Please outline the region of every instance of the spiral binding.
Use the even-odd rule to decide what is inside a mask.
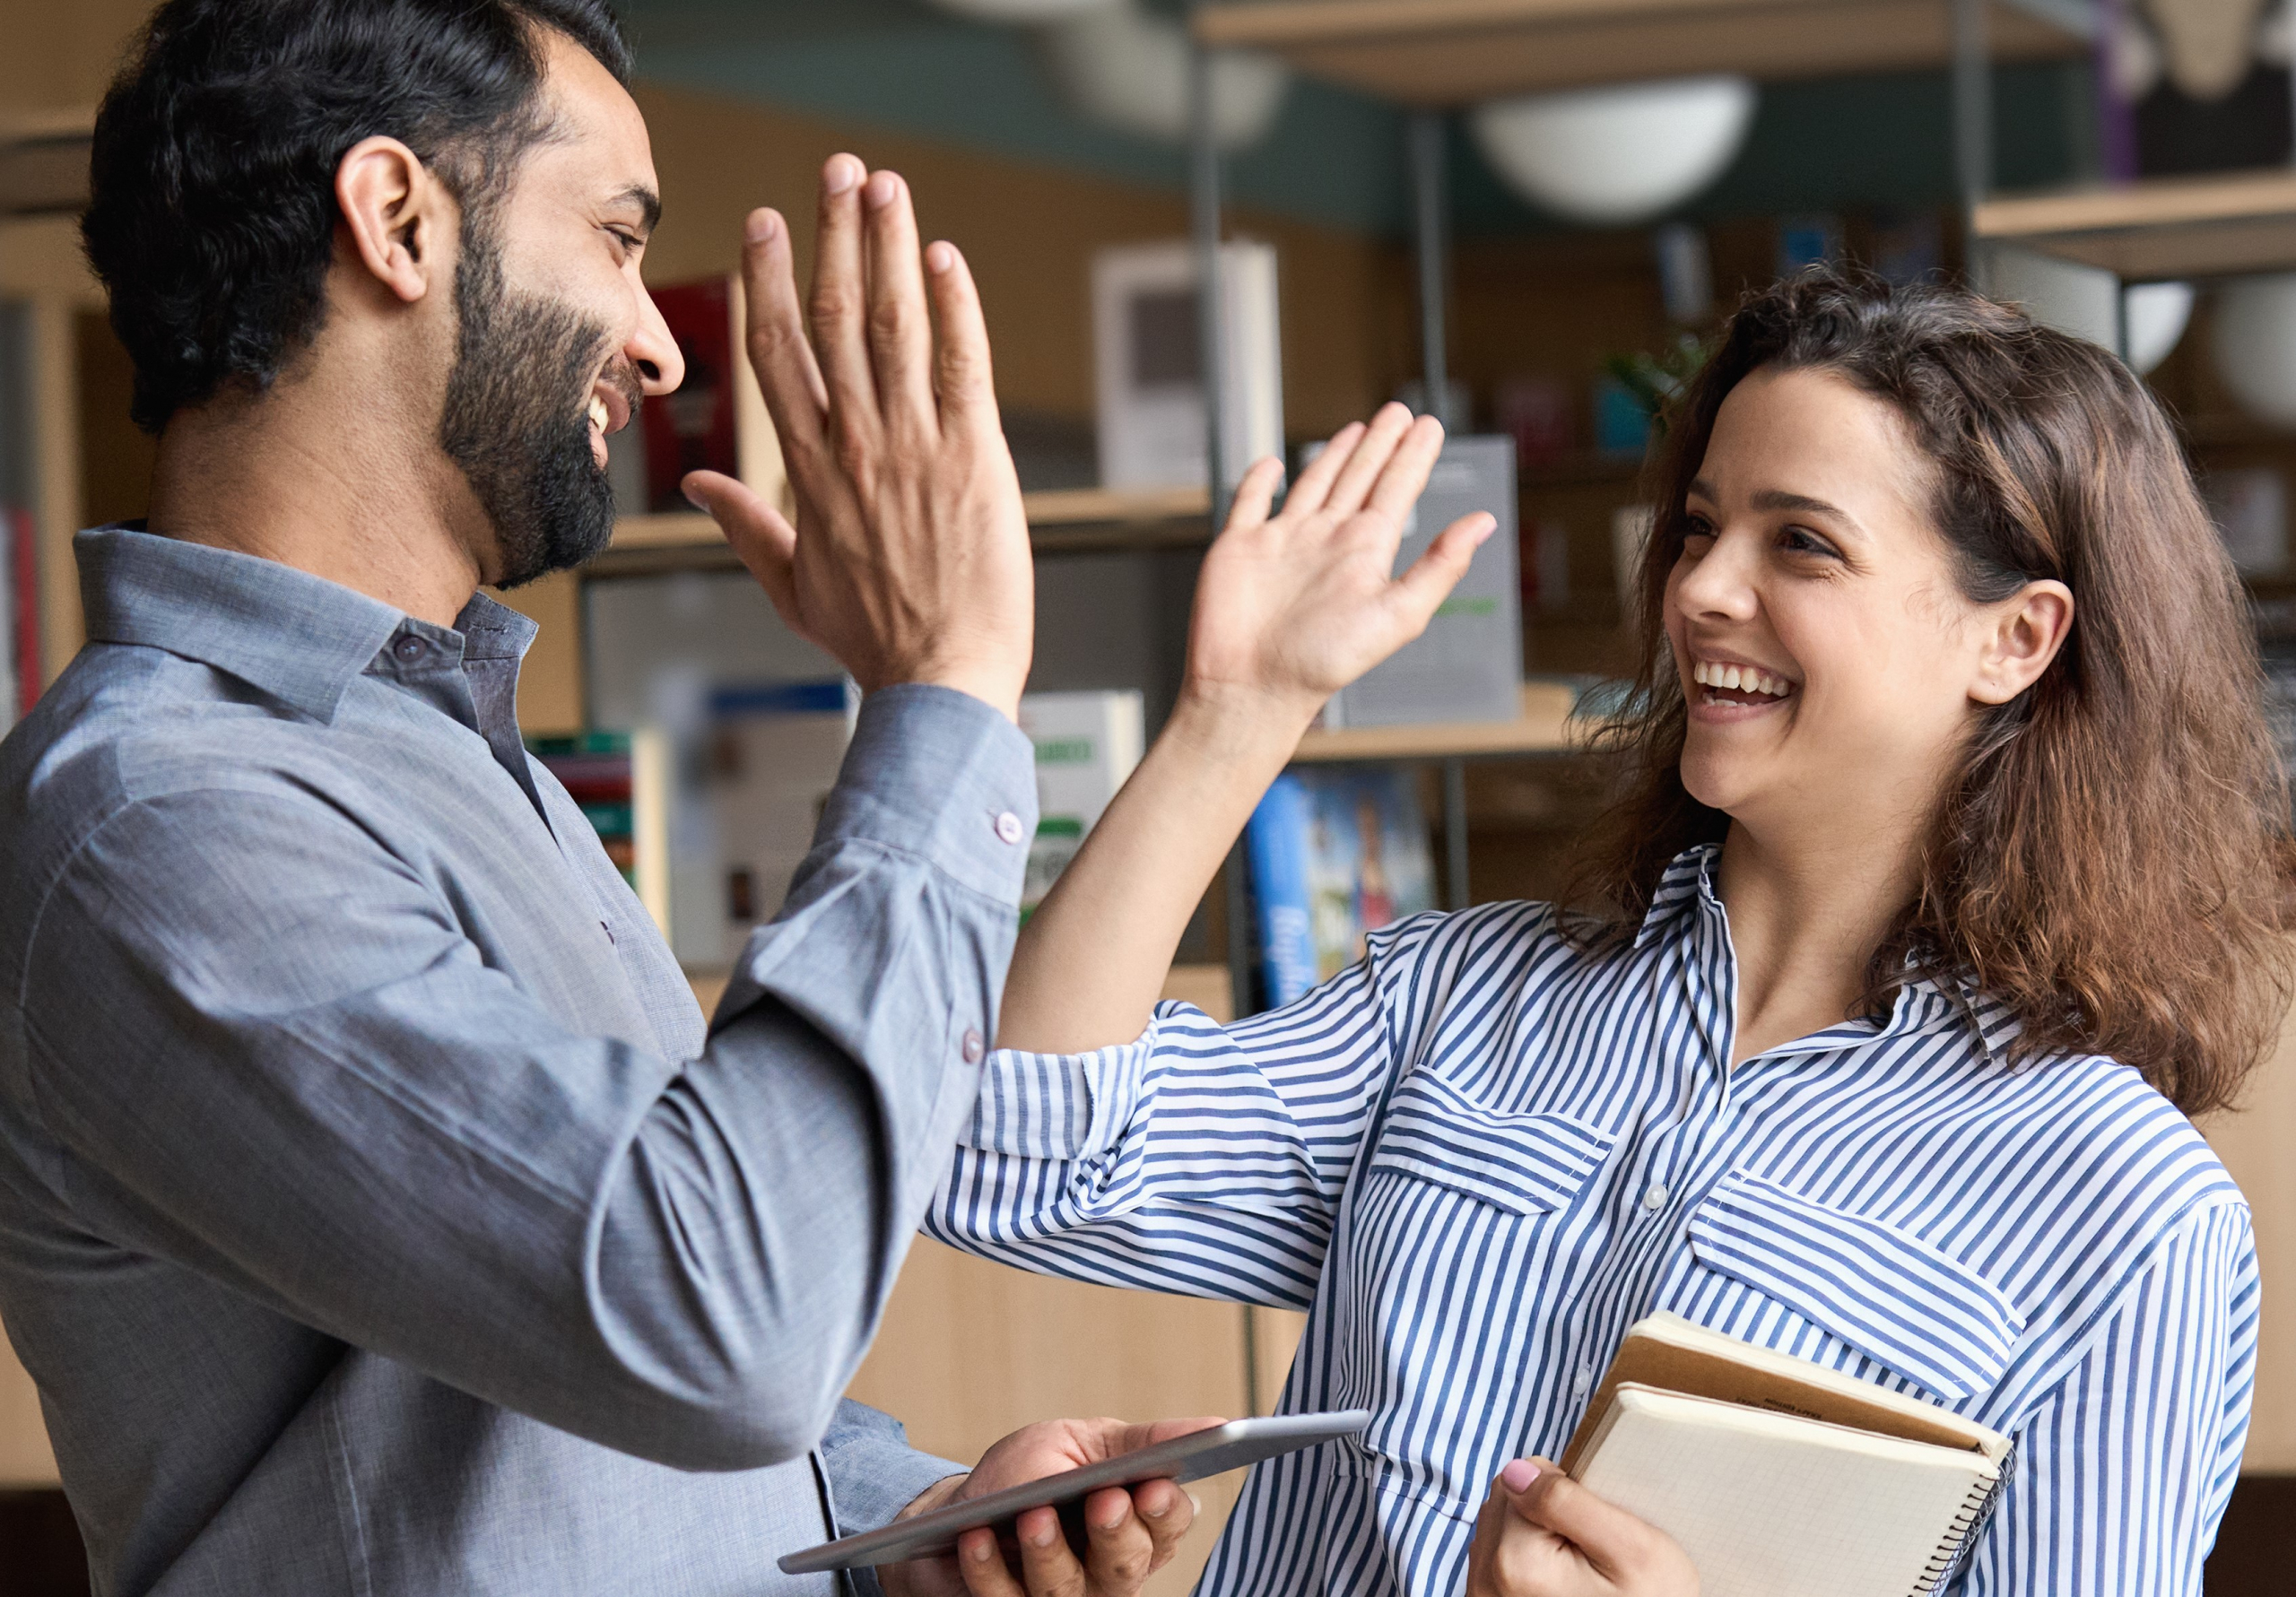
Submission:
[[[1970,1495],[1918,1578],[1909,1597],[1933,1597],[1956,1569],[1978,1533],[1992,1515],[2003,1488],[2015,1467],[2014,1449],[2005,1456],[1996,1475]]]

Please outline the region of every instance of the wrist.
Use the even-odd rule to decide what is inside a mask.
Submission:
[[[896,1522],[918,1516],[946,1506],[956,1498],[970,1479],[970,1471],[944,1477],[925,1489],[895,1516]]]
[[[1271,774],[1288,763],[1320,707],[1320,702],[1301,695],[1221,682],[1193,681],[1184,682],[1167,727],[1167,734],[1208,757],[1249,767],[1267,767]]]

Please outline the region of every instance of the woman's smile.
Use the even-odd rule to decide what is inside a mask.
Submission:
[[[1782,710],[1798,690],[1798,684],[1784,674],[1735,658],[1693,652],[1691,676],[1696,690],[1691,696],[1692,718],[1707,725],[1728,725]]]

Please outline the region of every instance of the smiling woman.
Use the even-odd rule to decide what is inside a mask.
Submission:
[[[1909,978],[1951,979],[2005,1004],[2018,1021],[2013,1059],[2074,1047],[2132,1064],[2188,1114],[2227,1104],[2287,1010],[2288,794],[2257,706],[2257,668],[2236,575],[2203,508],[2169,422],[2145,387],[2109,354],[1972,296],[1813,275],[1784,282],[1743,308],[1674,416],[1659,470],[1661,511],[1639,578],[1641,711],[1611,731],[1631,786],[1594,837],[1578,897],[1599,912],[1593,946],[1629,942],[1673,859],[1692,845],[1833,829],[1840,853],[1872,858],[1901,851],[1909,875],[1876,940],[1853,1011],[1876,1012]]]

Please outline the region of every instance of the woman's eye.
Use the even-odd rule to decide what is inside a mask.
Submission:
[[[1784,528],[1780,535],[1781,545],[1790,551],[1831,556],[1836,552],[1827,542],[1806,529],[1796,526]]]

